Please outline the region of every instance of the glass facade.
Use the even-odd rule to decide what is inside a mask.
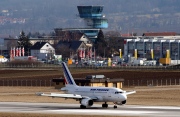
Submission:
[[[135,47],[134,42],[128,42],[128,53],[132,55],[133,57],[134,55],[134,51]]]
[[[97,30],[84,30],[80,32],[86,33],[85,34],[89,37],[93,37],[97,36],[99,31]]]
[[[79,17],[84,19],[84,20],[86,24],[87,28],[95,29],[94,31],[90,30],[84,30],[84,33],[93,41],[95,41],[97,37],[98,33],[98,32],[97,28],[98,29],[108,28],[108,20],[104,18],[103,13],[102,15],[103,7],[104,6],[77,6],[79,14]]]
[[[144,49],[144,46],[142,42],[137,42],[136,44],[136,48],[139,52],[140,50],[140,53],[142,53]]]
[[[126,49],[128,50],[123,52],[125,53],[124,55],[125,57],[129,57],[127,56],[130,55],[134,56],[134,49],[137,49],[138,57],[139,58],[147,58],[147,60],[151,60],[152,59],[151,52],[151,48],[153,51],[153,59],[158,61],[161,58],[166,58],[167,56],[167,50],[169,50],[171,60],[180,60],[180,39],[174,40],[176,39],[164,39],[160,40],[154,39],[156,40],[138,39],[127,39],[126,42],[128,42],[124,45],[125,51]]]
[[[154,59],[159,59],[160,57],[160,49],[161,51],[160,46],[160,42],[154,42],[153,45],[154,55]]]
[[[108,28],[108,20],[104,18],[102,14],[103,8],[103,6],[77,6],[79,13],[80,18],[84,18],[85,21],[88,27],[89,26],[92,28]],[[90,23],[89,25],[89,22],[92,22],[92,24]]]
[[[79,13],[80,18],[101,18],[102,16],[102,14],[103,6],[77,6]]]
[[[167,53],[167,50],[171,49],[169,47],[169,42],[162,42],[162,50],[161,48],[162,52],[162,57],[165,58]],[[171,52],[170,53],[171,55]]]
[[[149,61],[151,58],[151,49],[153,49],[153,45],[152,42],[146,42],[144,43],[146,56],[145,56]]]
[[[93,19],[93,27],[96,28],[108,28],[108,20],[106,19]]]
[[[178,60],[180,60],[180,43],[178,43],[178,54],[177,57],[178,55]]]
[[[170,42],[170,47],[171,47],[170,51],[171,49],[170,54],[171,59],[176,60],[178,59],[179,61],[179,57],[176,55],[180,55],[178,53],[178,45],[179,43],[172,42],[171,44]]]

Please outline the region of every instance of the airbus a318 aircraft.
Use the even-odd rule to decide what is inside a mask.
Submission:
[[[77,86],[67,66],[65,62],[63,62],[62,65],[64,75],[65,79],[65,87],[61,88],[61,91],[63,91],[68,94],[66,94],[50,93],[52,94],[37,93],[37,95],[41,96],[45,96],[57,98],[64,98],[68,99],[69,98],[74,99],[80,102],[80,108],[92,107],[90,106],[92,106],[94,102],[104,102],[102,105],[103,108],[107,108],[108,106],[107,102],[113,102],[114,104],[114,108],[117,108],[117,105],[121,105],[125,104],[127,99],[127,95],[132,94],[137,92],[135,91],[127,92],[122,90],[118,88],[110,87],[99,87],[81,86]]]

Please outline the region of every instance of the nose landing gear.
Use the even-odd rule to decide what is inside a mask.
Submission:
[[[115,101],[114,103],[114,109],[118,108],[117,107],[117,103]]]
[[[118,108],[117,107],[117,105],[114,105],[114,109]]]

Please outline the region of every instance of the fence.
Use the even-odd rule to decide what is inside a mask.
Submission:
[[[149,80],[126,80],[123,84],[123,86],[131,87],[132,86],[167,86],[176,85],[180,85],[180,77],[179,79],[175,79],[174,78],[170,79],[163,79]]]
[[[8,80],[4,79],[6,80],[0,80],[0,86],[53,86],[52,80],[12,80],[6,79]]]
[[[90,69],[98,69],[96,68],[101,69],[130,69],[137,70],[135,69],[141,70],[139,69],[148,70],[178,70],[180,69],[180,65],[174,66],[123,66],[119,65],[113,66],[100,66],[90,65],[92,66],[84,65],[79,65],[77,66],[74,64],[68,66],[71,70],[71,68],[74,69],[74,68],[77,69],[85,69],[83,68]],[[6,63],[2,64],[0,64],[0,68],[38,68],[36,69],[40,68],[38,69],[45,68],[61,68],[61,65],[49,64],[26,64],[28,65],[17,64],[13,65],[15,64],[10,64],[10,65]]]
[[[180,85],[180,78],[178,79],[166,79],[150,80],[126,80],[123,82],[123,86],[129,87],[140,86],[167,86],[176,85]],[[8,80],[4,79],[6,80],[0,80],[0,86],[39,86],[37,87],[42,86],[48,86],[46,87],[50,86],[49,87],[53,86],[53,84],[52,80],[16,80],[10,79],[12,80],[6,79]]]

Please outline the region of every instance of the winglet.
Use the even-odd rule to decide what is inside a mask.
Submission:
[[[131,92],[126,92],[126,95],[132,94],[137,92],[135,91],[129,91]]]

